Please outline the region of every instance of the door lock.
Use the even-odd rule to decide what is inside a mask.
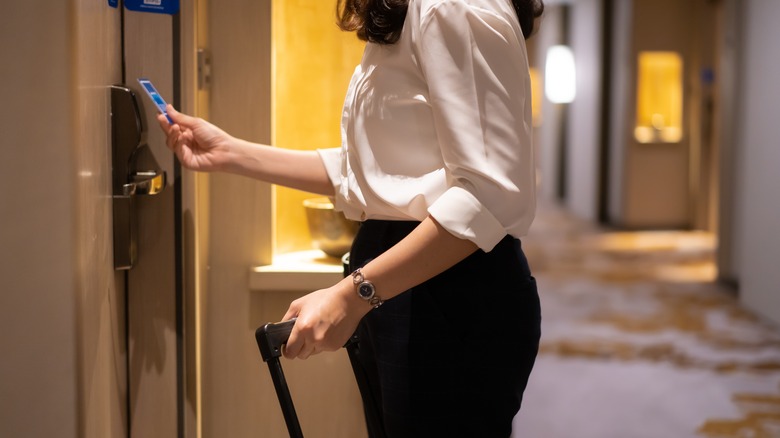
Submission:
[[[131,182],[123,185],[123,195],[127,196],[138,195],[154,195],[158,194],[164,189],[166,182],[166,172],[150,171],[144,171],[142,172],[135,172],[130,175]]]
[[[112,155],[112,178],[114,266],[118,270],[127,270],[132,268],[137,258],[137,229],[135,207],[135,196],[157,195],[162,192],[166,185],[166,172],[159,170],[136,170],[138,152],[148,147],[145,142],[145,134],[138,102],[134,92],[128,88],[120,85],[110,86],[111,93]]]

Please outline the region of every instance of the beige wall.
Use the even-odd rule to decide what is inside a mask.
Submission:
[[[207,282],[200,298],[202,437],[286,436],[286,429],[267,368],[262,361],[254,339],[255,329],[264,323],[281,319],[291,300],[309,291],[290,292],[252,291],[249,287],[250,267],[271,263],[273,246],[273,196],[269,185],[241,177],[213,174],[208,177],[207,201],[200,203],[208,206],[206,263],[208,267]],[[234,135],[261,143],[271,143],[272,111],[271,4],[270,0],[222,0],[210,3],[208,24],[213,67],[213,84],[211,90],[210,120]],[[285,370],[306,436],[339,437],[364,436],[362,412],[348,361],[343,351],[335,354],[323,354],[306,361],[284,361]],[[286,125],[298,126],[294,116],[310,115],[306,107],[285,108]],[[321,136],[318,116],[312,115],[308,136]],[[332,4],[328,2],[327,15],[319,18],[332,23]],[[317,91],[316,82],[307,87],[309,94]],[[303,71],[298,81],[307,80]]]
[[[0,210],[2,217],[0,232],[0,276],[2,283],[0,297],[0,348],[4,353],[0,365],[0,413],[0,435],[20,437],[52,436],[75,437],[77,432],[77,348],[75,296],[77,286],[73,206],[76,182],[71,168],[74,161],[74,119],[62,116],[73,113],[73,67],[71,59],[72,20],[69,3],[59,2],[43,7],[43,1],[20,3],[0,14],[0,56],[5,60],[0,67],[3,82],[0,86],[0,130],[2,134],[0,152]],[[42,23],[47,23],[47,32],[34,32]],[[40,68],[40,58],[47,60],[48,68]]]
[[[5,7],[0,17],[0,67],[0,102],[0,215],[3,225],[0,229],[0,316],[0,350],[4,352],[0,367],[0,436],[17,437],[121,436],[125,430],[123,401],[124,373],[123,321],[116,305],[124,299],[117,294],[110,241],[105,238],[110,226],[110,170],[107,166],[108,125],[108,84],[118,80],[118,13],[103,2],[70,1],[52,2],[42,0],[21,2]]]
[[[599,197],[599,182],[601,141],[602,91],[601,81],[602,75],[602,9],[601,0],[581,0],[572,4],[570,17],[571,29],[571,46],[577,67],[576,72],[577,95],[574,102],[570,103],[569,128],[567,132],[567,152],[569,161],[566,192],[566,205],[580,217],[594,221],[598,219]]]
[[[534,58],[531,62],[540,68],[543,75],[547,50],[550,46],[565,43],[564,38],[568,32],[568,43],[574,55],[576,66],[576,81],[577,93],[574,101],[566,105],[557,105],[550,102],[543,96],[541,125],[535,130],[538,167],[541,183],[539,188],[541,196],[548,199],[558,199],[561,152],[561,143],[563,139],[567,163],[564,180],[565,205],[580,217],[592,220],[598,219],[601,136],[600,125],[602,91],[601,86],[602,55],[601,51],[602,25],[602,8],[600,0],[581,0],[567,5],[568,11],[568,27],[561,5],[551,4],[547,5],[539,30],[529,43],[534,47]],[[563,132],[561,123],[567,123],[567,129]]]
[[[609,222],[616,222],[622,218],[625,204],[624,199],[625,185],[624,181],[627,171],[625,164],[627,153],[625,142],[631,132],[630,128],[633,100],[627,98],[633,85],[634,58],[631,38],[626,37],[620,38],[614,37],[611,42],[612,58],[611,71],[612,87],[610,93],[608,157],[608,173],[607,214]],[[613,3],[613,16],[612,35],[630,35],[632,31],[633,1],[619,1]]]
[[[271,187],[245,178],[215,174],[208,176],[207,253],[205,263],[208,267],[206,286],[200,296],[202,436],[209,437],[261,435],[252,431],[260,417],[257,409],[259,394],[257,390],[260,377],[257,347],[253,346],[253,321],[249,320],[250,297],[248,283],[248,273],[251,266],[271,262],[272,232]],[[270,1],[244,0],[221,0],[208,2],[209,43],[212,59],[212,74],[210,120],[234,135],[253,141],[270,143]]]
[[[737,197],[737,159],[740,149],[737,140],[738,117],[733,116],[741,113],[740,83],[742,31],[743,13],[740,0],[724,0],[719,12],[719,39],[717,45],[719,49],[719,79],[717,83],[718,106],[729,111],[720,111],[715,124],[715,134],[720,146],[718,153],[719,195],[717,204],[718,212],[718,228],[717,237],[718,241],[717,264],[719,280],[735,283],[739,275],[739,247],[741,242],[738,236],[738,213],[735,208]]]
[[[780,323],[780,271],[777,266],[780,255],[780,234],[778,228],[780,213],[780,197],[777,192],[780,187],[780,173],[776,170],[780,162],[780,151],[777,128],[780,111],[780,87],[776,83],[780,73],[780,60],[767,54],[777,52],[777,42],[780,38],[780,29],[775,25],[780,18],[780,3],[770,0],[751,0],[743,3],[746,18],[743,35],[743,51],[739,108],[743,109],[739,117],[736,202],[734,206],[739,224],[737,238],[741,240],[739,259],[740,300],[749,308]]]
[[[537,163],[540,196],[547,199],[557,199],[558,181],[560,174],[558,164],[561,157],[560,149],[562,116],[557,105],[552,103],[542,95],[541,122],[534,132],[535,136],[534,141]],[[540,22],[538,31],[532,38],[534,50],[533,54],[534,58],[528,62],[538,67],[542,83],[545,73],[545,66],[546,54],[549,47],[563,43],[563,14],[561,6],[548,5]],[[542,94],[545,86],[541,85],[540,90]]]

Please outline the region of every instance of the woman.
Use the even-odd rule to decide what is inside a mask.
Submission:
[[[283,319],[298,318],[284,353],[292,359],[341,348],[357,329],[361,339],[359,371],[371,379],[363,398],[373,398],[380,412],[367,420],[371,436],[509,436],[538,349],[540,313],[537,291],[519,241],[534,219],[535,183],[531,136],[530,84],[525,42],[543,8],[540,0],[338,0],[339,24],[368,42],[361,63],[355,70],[344,104],[341,148],[312,151],[292,151],[250,143],[233,137],[207,122],[168,109],[174,125],[159,117],[168,144],[186,168],[202,171],[225,171],[332,197],[346,217],[363,222],[351,250],[351,275],[330,288],[318,290],[292,302]]]

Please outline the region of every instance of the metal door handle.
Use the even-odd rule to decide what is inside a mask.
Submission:
[[[123,193],[125,196],[140,195],[145,196],[152,195],[156,195],[164,190],[166,183],[166,173],[163,171],[144,171],[142,172],[135,172],[130,175],[131,182],[123,185]]]

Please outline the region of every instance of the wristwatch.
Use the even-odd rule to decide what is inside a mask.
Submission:
[[[384,302],[376,293],[376,286],[371,282],[366,280],[360,268],[357,268],[351,275],[353,279],[353,283],[356,287],[356,291],[358,296],[369,303],[374,308],[380,307]]]

